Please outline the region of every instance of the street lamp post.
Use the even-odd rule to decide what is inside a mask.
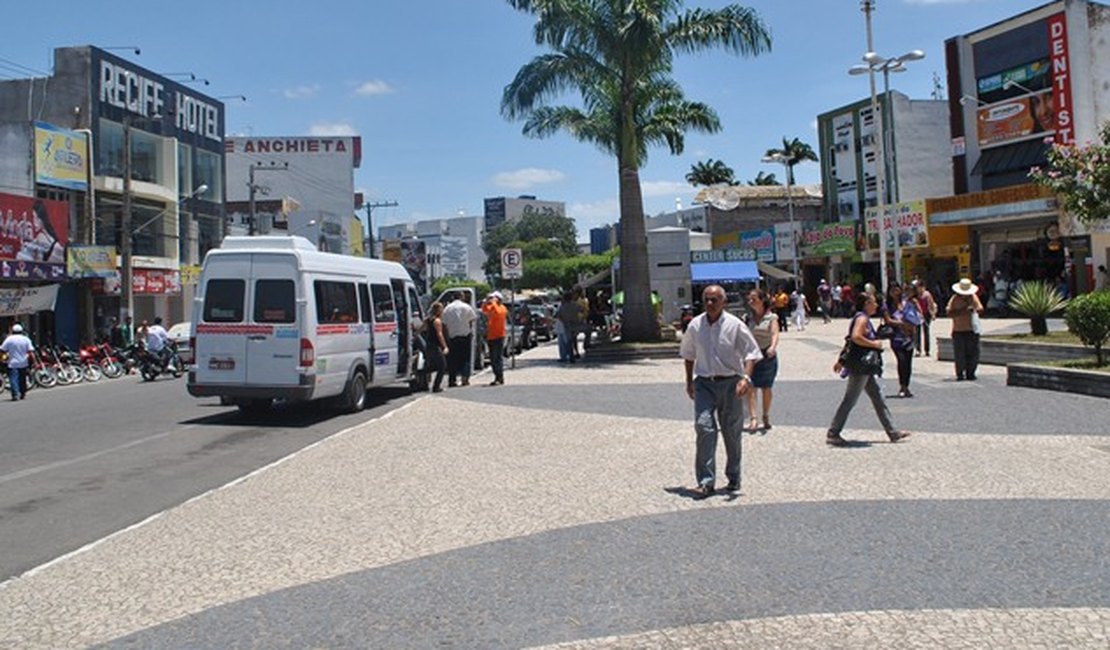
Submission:
[[[132,212],[131,179],[131,166],[132,162],[131,149],[130,114],[125,114],[122,119],[123,140],[122,144],[123,168],[121,231],[121,286],[123,305],[119,323],[125,323],[128,317],[132,317],[133,299],[132,274],[132,239],[131,234]]]
[[[121,276],[124,313],[124,317],[133,315],[133,288],[132,284],[133,270],[133,258],[131,242],[133,236],[165,215],[171,208],[179,206],[182,202],[208,191],[208,184],[202,184],[186,196],[180,197],[176,203],[163,209],[154,216],[132,229],[131,224],[129,192],[129,183],[125,181],[125,218],[126,230],[122,231],[121,235],[126,243],[121,256]]]
[[[861,0],[861,10],[865,13],[867,51],[862,58],[866,65],[851,66],[849,74],[868,74],[870,89],[870,109],[875,124],[876,142],[876,210],[878,214],[878,226],[880,257],[880,274],[881,290],[885,291],[888,286],[886,232],[887,205],[889,201],[887,175],[892,147],[888,141],[887,113],[890,102],[889,77],[890,72],[904,72],[906,62],[925,58],[922,50],[913,50],[897,57],[887,58],[875,53],[871,16],[875,4],[874,0]],[[899,230],[896,219],[893,223],[895,264],[895,281],[901,281],[901,256]],[[883,73],[884,87],[884,97],[881,111],[878,102],[875,75],[877,71]],[[897,184],[894,180],[894,201],[898,202]]]
[[[801,292],[803,284],[802,279],[798,272],[798,261],[797,238],[792,197],[792,187],[793,183],[791,163],[788,157],[780,153],[776,153],[761,159],[765,163],[778,163],[783,165],[786,177],[786,190],[788,214],[791,236],[791,251],[793,271],[797,290]]]

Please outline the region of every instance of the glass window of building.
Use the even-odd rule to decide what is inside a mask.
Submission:
[[[179,143],[177,149],[177,165],[179,193],[184,194],[189,194],[198,186],[193,184],[192,147]]]
[[[193,180],[196,188],[202,184],[207,185],[207,190],[197,197],[214,202],[221,202],[223,197],[222,184],[223,175],[222,170],[222,158],[219,154],[199,149],[194,150]]]
[[[131,144],[132,154],[131,167],[132,179],[157,184],[163,184],[164,177],[161,153],[161,149],[164,139],[141,130],[131,128]]]
[[[99,122],[100,127],[98,135],[96,169],[97,174],[122,178],[123,172],[123,134],[122,125],[102,118]]]

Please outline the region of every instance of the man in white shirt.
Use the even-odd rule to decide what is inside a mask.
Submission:
[[[147,351],[156,358],[164,369],[167,361],[167,350],[168,334],[162,325],[162,317],[156,317],[152,325],[147,328],[146,341]]]
[[[718,430],[724,441],[727,457],[725,472],[728,481],[727,490],[734,493],[740,489],[741,445],[744,396],[751,388],[750,376],[756,362],[762,359],[762,354],[748,327],[735,316],[725,311],[727,296],[722,287],[713,284],[703,291],[704,312],[692,320],[682,338],[679,355],[685,360],[686,393],[694,401],[696,442],[695,472],[698,485],[690,491],[694,499],[703,499],[715,493],[715,461]]]
[[[460,376],[463,387],[469,385],[472,363],[470,354],[473,344],[474,324],[477,319],[477,312],[467,301],[465,292],[460,291],[444,309],[441,319],[448,339],[448,387],[455,387]]]
[[[27,389],[27,375],[30,355],[34,352],[34,346],[28,337],[23,334],[23,327],[17,323],[11,327],[11,333],[0,345],[0,350],[7,354],[7,363],[9,371],[9,383],[13,401],[25,398]]]

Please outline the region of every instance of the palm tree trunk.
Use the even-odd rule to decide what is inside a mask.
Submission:
[[[638,169],[633,166],[622,165],[619,171],[619,190],[621,221],[621,272],[624,295],[624,302],[621,329],[621,339],[625,341],[638,342],[658,340],[659,333],[651,302],[649,268],[644,214],[641,188]]]

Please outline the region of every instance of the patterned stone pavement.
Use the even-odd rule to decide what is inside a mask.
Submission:
[[[1110,401],[1005,387],[1003,368],[984,367],[977,382],[953,382],[951,365],[924,358],[915,360],[914,399],[889,400],[897,423],[916,434],[907,444],[887,445],[869,404],[860,401],[844,434],[861,445],[840,450],[824,446],[823,435],[844,387],[829,371],[847,322],[839,321],[785,334],[771,431],[744,438],[743,493],[694,502],[681,489],[693,481],[693,430],[679,359],[608,365],[558,365],[553,347],[535,349],[519,359],[503,387],[468,386],[425,398],[312,446],[282,461],[0,586],[0,648],[117,647],[168,648],[301,647],[440,647],[677,648],[738,646],[777,647],[1108,647],[1110,637]]]

